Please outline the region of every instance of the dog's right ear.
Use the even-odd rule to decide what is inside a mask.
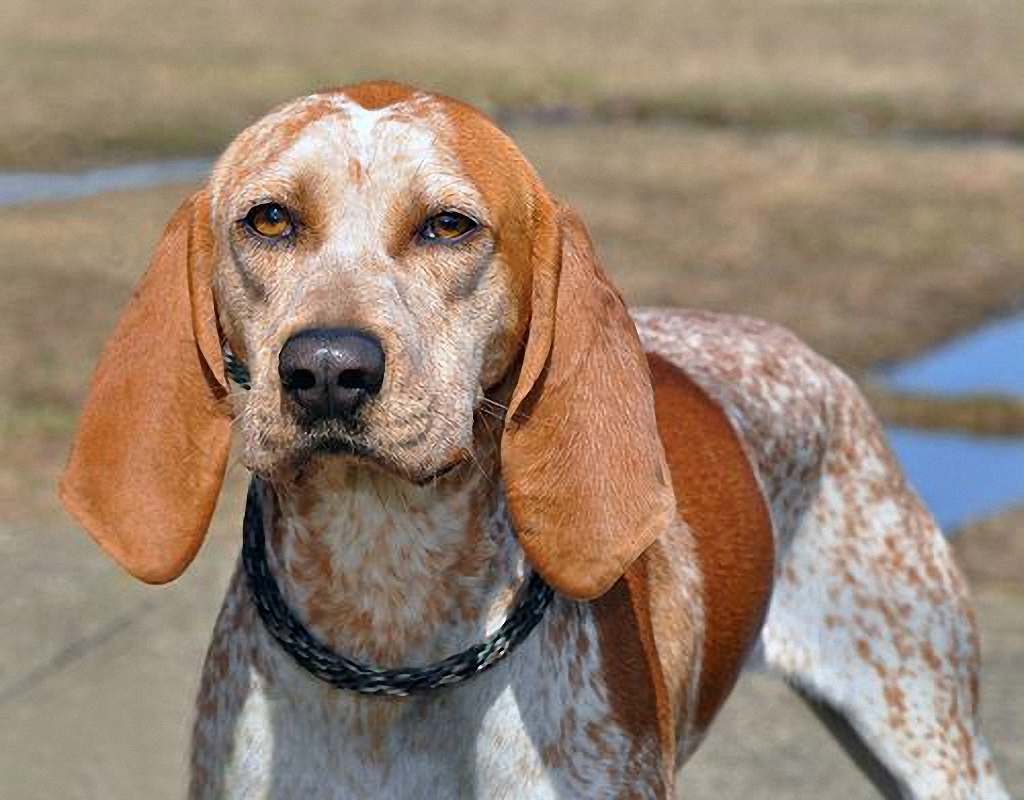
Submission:
[[[227,385],[212,293],[213,246],[208,193],[201,190],[181,205],[167,225],[149,267],[121,317],[100,358],[79,422],[60,487],[60,500],[102,548],[132,575],[148,583],[164,583],[178,577],[193,559],[205,535],[222,485],[228,456],[231,418],[227,402]]]

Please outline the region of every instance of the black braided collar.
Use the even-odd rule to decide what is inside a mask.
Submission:
[[[225,344],[223,347],[223,354],[226,371],[231,380],[241,387],[246,390],[250,390],[251,386],[251,378],[248,369],[245,364],[240,361]]]
[[[517,597],[512,611],[500,629],[486,641],[431,665],[393,669],[379,669],[367,666],[336,653],[316,638],[294,614],[287,604],[269,568],[266,555],[263,514],[259,494],[259,481],[253,478],[249,487],[243,526],[242,559],[252,600],[267,630],[296,663],[311,674],[335,687],[365,694],[403,697],[461,683],[491,668],[524,641],[543,616],[555,593],[537,573],[533,573]]]
[[[266,555],[263,513],[259,495],[259,482],[255,478],[250,482],[243,524],[242,559],[252,600],[265,626],[281,647],[303,668],[311,674],[337,688],[368,694],[402,697],[460,683],[491,668],[524,641],[543,616],[555,593],[537,573],[533,573],[517,597],[512,611],[502,626],[488,640],[431,665],[396,669],[379,669],[367,666],[336,653],[316,638],[290,610],[269,568]],[[250,389],[250,375],[245,365],[225,346],[224,356],[227,373],[234,382],[246,390]]]

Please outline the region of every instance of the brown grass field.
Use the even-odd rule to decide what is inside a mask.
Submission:
[[[1003,146],[913,145],[795,133],[760,134],[618,124],[547,127],[518,125],[512,132],[553,190],[578,205],[590,225],[607,266],[632,302],[721,309],[764,317],[785,324],[859,378],[873,365],[904,358],[1010,307],[1024,294],[1024,273],[1019,262],[1024,242],[1024,153]],[[0,444],[15,454],[37,453],[52,479],[99,345],[145,262],[165,218],[187,188],[170,187],[57,204],[7,209],[0,239],[0,415]],[[1002,432],[1024,429],[1024,410],[1016,400],[940,401],[926,397],[892,397],[873,388],[878,406],[894,421]],[[0,463],[0,508],[16,508],[35,472],[17,457]],[[41,482],[41,497],[49,497],[49,481]]]
[[[711,308],[760,316],[785,324],[861,379],[874,364],[901,359],[1011,306],[1024,294],[1024,219],[1015,210],[1024,206],[1024,152],[1000,146],[912,145],[796,133],[759,134],[617,124],[550,127],[518,126],[512,132],[553,190],[578,206],[589,223],[607,267],[632,302]],[[0,461],[0,516],[59,515],[51,491],[96,353],[142,267],[165,219],[188,188],[179,186],[5,210],[0,244],[0,449],[11,456]],[[868,386],[878,407],[894,422],[1001,432],[1024,430],[1024,410],[1018,400],[995,398],[965,402],[890,395]]]
[[[974,585],[1024,594],[1024,583],[1022,569],[1024,562],[1024,506],[1020,506],[966,526],[957,539],[954,547],[959,563]]]
[[[514,108],[573,104],[603,112],[772,127],[838,128],[843,130],[908,129],[1017,136],[1024,132],[1024,5],[1014,0],[766,0],[726,0],[554,3],[532,0],[454,4],[435,0],[407,3],[400,0],[294,0],[273,6],[229,2],[101,0],[83,3],[72,0],[0,0],[0,165],[56,165],[218,150],[234,132],[272,104],[318,87],[370,76],[392,76],[486,103]]]

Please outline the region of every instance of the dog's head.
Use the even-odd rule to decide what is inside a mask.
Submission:
[[[675,506],[655,423],[647,365],[625,306],[597,265],[586,232],[573,211],[551,199],[516,146],[482,115],[460,102],[384,82],[315,95],[284,106],[243,132],[218,161],[207,186],[187,201],[170,221],[148,271],[101,357],[62,485],[63,501],[103,547],[134,575],[151,582],[170,581],[186,567],[201,543],[223,478],[232,418],[222,352],[227,348],[251,371],[251,390],[236,408],[245,464],[270,482],[292,480],[310,465],[348,458],[412,482],[429,481],[472,455],[476,417],[502,406],[501,469],[517,531],[531,561],[556,588],[576,597],[594,597],[608,588],[672,517]]]
[[[263,477],[287,479],[296,467],[323,453],[354,454],[412,481],[425,481],[465,457],[472,447],[473,415],[482,397],[506,375],[521,346],[530,310],[532,245],[550,224],[554,210],[523,158],[509,142],[479,116],[449,101],[394,87],[374,86],[298,100],[248,129],[229,147],[214,169],[209,189],[215,247],[214,294],[224,338],[252,372],[252,387],[240,417],[245,462]]]

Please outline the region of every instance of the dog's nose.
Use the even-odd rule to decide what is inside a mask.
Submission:
[[[385,367],[385,354],[379,339],[369,334],[355,329],[343,328],[321,328],[301,331],[287,340],[279,355],[279,375],[285,391],[311,418],[318,419],[350,416],[366,400],[379,392],[383,382]]]

